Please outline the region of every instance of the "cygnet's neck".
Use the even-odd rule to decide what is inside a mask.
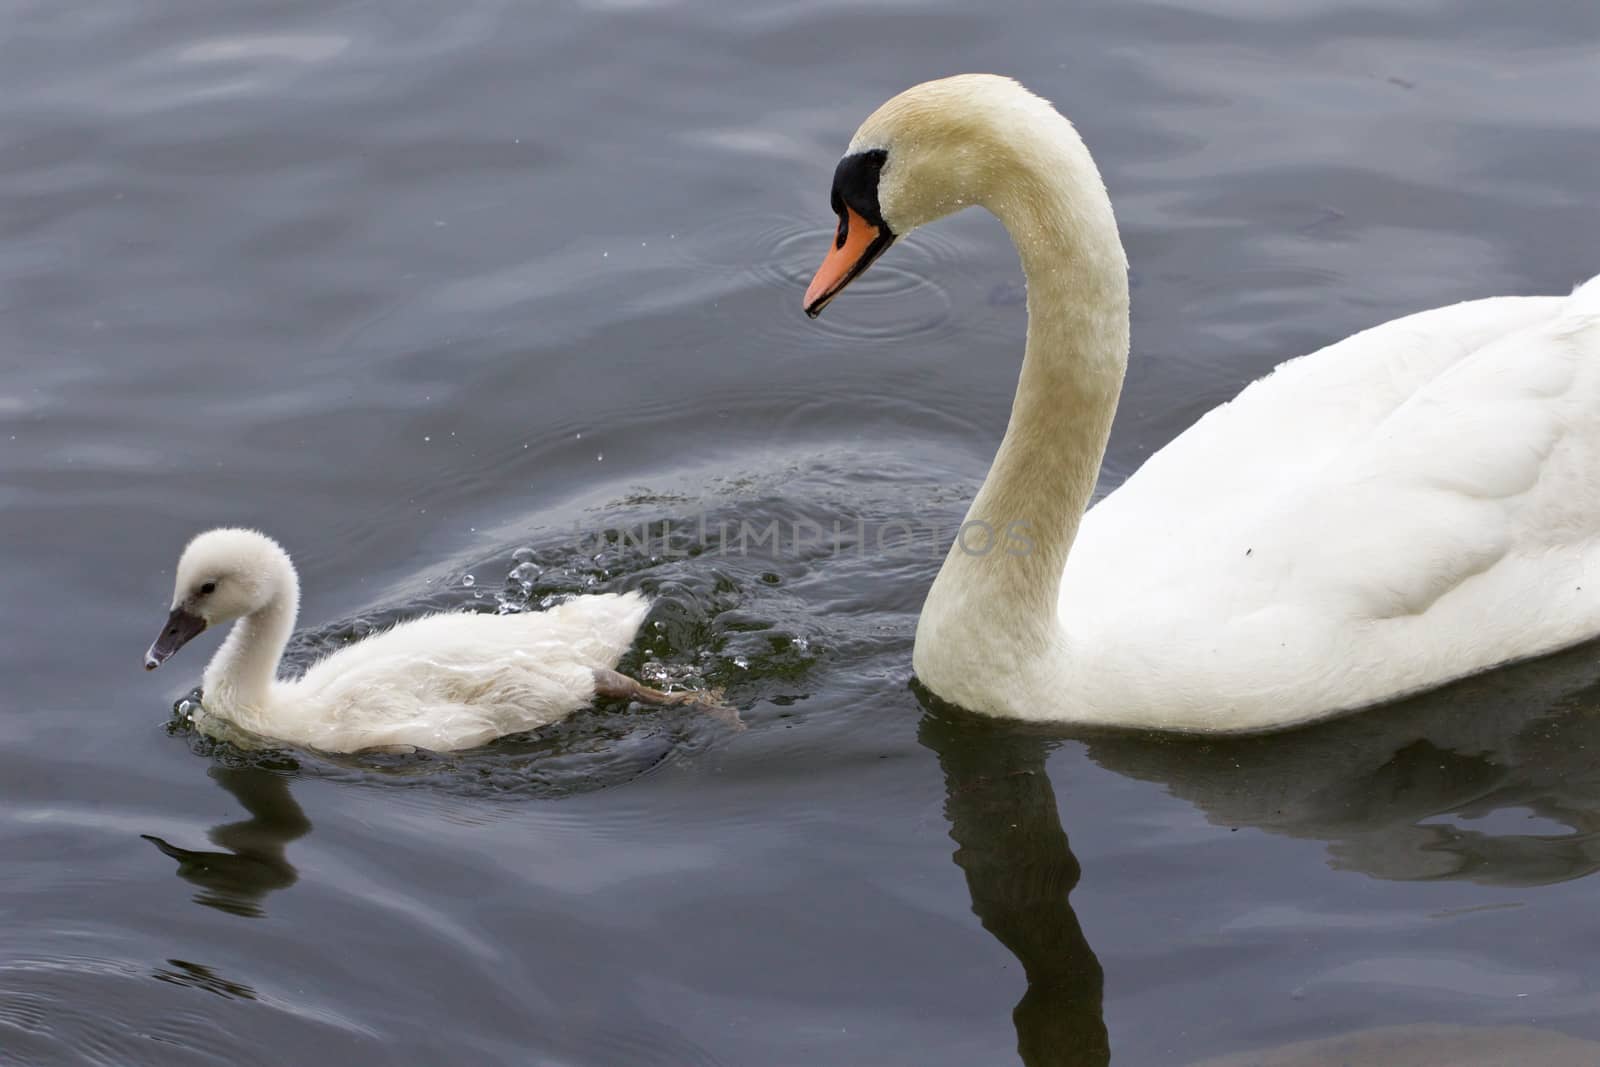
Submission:
[[[919,676],[945,698],[980,710],[995,673],[1022,670],[1040,657],[1058,658],[1063,650],[1057,603],[1064,563],[1094,489],[1125,372],[1129,341],[1129,303],[1125,255],[1104,184],[1088,151],[1067,121],[1052,111],[1007,132],[1005,151],[1014,155],[983,204],[1003,222],[1019,252],[1027,284],[1028,336],[1009,424],[989,472],[967,514],[962,536],[952,547],[929,594],[918,628],[915,663]]]
[[[208,707],[251,729],[250,715],[263,713],[269,704],[280,661],[296,621],[299,595],[298,578],[286,560],[276,581],[274,595],[261,608],[237,621],[206,669],[203,681],[203,701]]]

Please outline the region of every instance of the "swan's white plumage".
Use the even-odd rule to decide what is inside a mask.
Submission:
[[[884,221],[897,235],[973,203],[988,207],[1009,229],[1029,280],[1029,338],[1010,426],[967,519],[1000,528],[1020,520],[1034,533],[1036,552],[976,557],[953,546],[920,617],[913,666],[935,694],[977,711],[1020,718],[1203,732],[1255,731],[1289,726],[1390,699],[1600,635],[1600,277],[1566,297],[1507,297],[1474,301],[1400,318],[1283,365],[1198,421],[1085,515],[1128,353],[1126,264],[1105,188],[1082,141],[1055,109],[1008,79],[969,74],[918,86],[889,101],[863,124],[850,149],[887,151],[877,192]]]
[[[1086,515],[1063,573],[1058,609],[1074,656],[1098,666],[1098,702],[1125,723],[1202,729],[1215,721],[1232,730],[1271,728],[1372,704],[1515,660],[1565,647],[1600,633],[1600,285],[1598,278],[1566,298],[1494,298],[1428,311],[1382,325],[1280,367],[1180,435]]]
[[[650,606],[639,592],[580,596],[544,611],[502,615],[448,612],[411,620],[358,641],[319,660],[296,680],[276,678],[278,662],[294,623],[299,582],[287,555],[270,537],[248,530],[215,530],[198,536],[186,549],[178,567],[173,607],[187,609],[216,625],[240,619],[204,673],[202,727],[215,718],[254,735],[316,749],[342,752],[395,744],[442,750],[465,748],[554,722],[593,701],[596,669],[612,669],[630,645]],[[216,582],[214,592],[199,594],[205,582]]]

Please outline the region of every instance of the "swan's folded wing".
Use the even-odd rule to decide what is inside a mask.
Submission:
[[[1428,311],[1380,325],[1304,357],[1287,362],[1206,415],[1151,458],[1121,486],[1088,512],[1068,560],[1061,594],[1064,613],[1070,605],[1136,599],[1232,556],[1254,551],[1262,526],[1287,510],[1298,510],[1308,496],[1329,490],[1334,467],[1348,463],[1398,411],[1446,373],[1508,336],[1552,320],[1563,302],[1559,297],[1485,299]]]
[[[1343,604],[1355,617],[1378,619],[1422,614],[1451,591],[1508,561],[1537,558],[1547,562],[1552,582],[1564,570],[1562,553],[1575,565],[1600,538],[1600,298],[1600,282],[1592,284],[1544,318],[1487,341],[1441,372],[1263,517],[1260,528],[1271,550],[1298,555],[1299,586]]]
[[[1089,516],[1062,583],[1062,613],[1069,632],[1110,660],[1120,648],[1155,649],[1165,662],[1129,662],[1121,670],[1183,676],[1200,692],[1230,695],[1240,729],[1251,727],[1246,707],[1281,725],[1287,703],[1325,710],[1351,707],[1573,643],[1600,631],[1600,285],[1597,280],[1569,299],[1541,302],[1532,321],[1518,311],[1509,328],[1489,337],[1453,338],[1465,351],[1375,420],[1349,396],[1325,407],[1295,384],[1278,390],[1269,378],[1218,415],[1203,437],[1178,439],[1192,480],[1174,487],[1170,468],[1142,485],[1143,470],[1127,486]],[[1258,480],[1241,485],[1230,471],[1208,480],[1198,465],[1198,452],[1211,450],[1218,461],[1243,453],[1243,438],[1256,437]],[[1319,430],[1303,442],[1287,432],[1295,413],[1264,414],[1252,407],[1262,396],[1303,405],[1304,423]],[[1328,431],[1329,406],[1348,413],[1352,428]],[[1287,435],[1280,441],[1263,434],[1273,424]]]

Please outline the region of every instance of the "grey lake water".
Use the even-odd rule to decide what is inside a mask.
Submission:
[[[1410,311],[1482,295],[1562,292],[1600,270],[1600,6],[1584,1],[1107,0],[1069,4],[685,0],[0,3],[0,663],[0,1064],[1125,1065],[1600,1064],[1600,654],[1585,648],[1312,730],[1233,743],[1046,731],[972,718],[924,697],[909,674],[920,602],[1005,425],[1025,330],[1021,271],[998,223],[971,212],[902,241],[815,324],[799,308],[829,235],[832,168],[858,122],[885,97],[924,78],[974,69],[1014,74],[1073,117],[1104,169],[1132,262],[1134,351],[1101,490],[1274,363]],[[295,554],[306,592],[291,666],[390,621],[437,608],[521,611],[568,592],[642,587],[660,600],[626,666],[649,676],[723,688],[749,728],[737,734],[691,713],[608,706],[468,754],[348,758],[232,749],[192,733],[182,707],[217,639],[205,636],[155,675],[142,672],[186,537],[221,523],[259,525]]]

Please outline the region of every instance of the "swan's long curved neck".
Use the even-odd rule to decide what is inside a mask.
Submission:
[[[295,624],[298,605],[298,584],[291,570],[287,576],[287,584],[264,606],[236,623],[206,669],[203,684],[203,701],[216,707],[229,709],[230,714],[264,708],[269,700],[281,658]]]
[[[1003,222],[1019,251],[1027,282],[1029,323],[1026,349],[1009,424],[990,470],[931,590],[918,628],[919,675],[928,659],[962,648],[961,659],[977,657],[1001,670],[1020,658],[1054,654],[1061,639],[1056,605],[1063,566],[1096,482],[1127,363],[1129,305],[1125,256],[1106,192],[1090,155],[1065,119],[1035,123],[1025,144],[1012,134],[1009,145],[1017,156],[984,204]]]

